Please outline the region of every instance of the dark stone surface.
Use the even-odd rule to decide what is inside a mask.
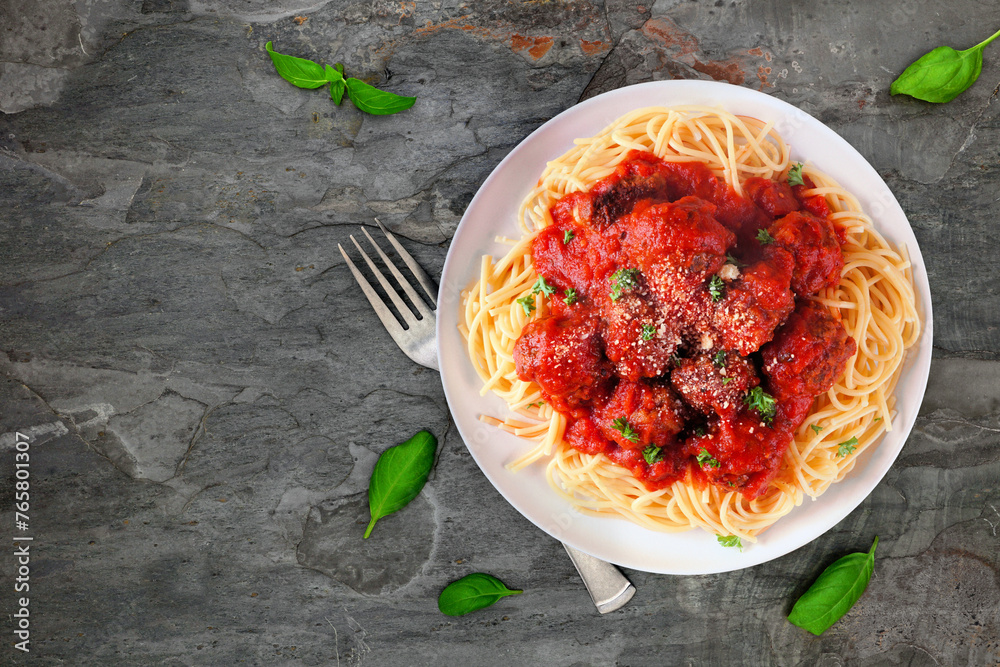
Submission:
[[[507,2],[305,2],[301,0],[0,0],[0,430],[2,535],[13,534],[13,432],[31,436],[31,654],[13,649],[15,557],[1,556],[2,664],[670,665],[994,665],[1000,661],[1000,291],[994,273],[1000,176],[1000,45],[988,47],[980,81],[943,107],[888,95],[889,83],[910,61],[939,43],[968,48],[1000,27],[997,3],[963,0],[941,7],[889,2]],[[479,471],[452,427],[438,377],[399,354],[358,292],[335,246],[377,215],[436,278],[465,206],[498,161],[539,124],[582,99],[628,84],[671,78],[717,79],[766,91],[820,118],[850,141],[882,174],[906,211],[924,252],[935,306],[935,357],[924,407],[902,455],[872,496],[832,531],[790,555],[747,570],[712,576],[673,577],[628,571],[639,592],[623,610],[600,617],[561,547],[506,504]],[[363,541],[367,480],[378,454],[419,428],[429,428],[441,441],[436,468],[419,499]],[[875,579],[853,610],[821,638],[787,623],[790,605],[824,567],[844,553],[866,549],[876,533],[880,539]],[[406,113],[377,119],[318,92],[294,89],[276,76],[263,47],[269,39],[280,52],[345,64],[349,73],[420,101]],[[460,619],[440,615],[435,600],[443,585],[472,571],[489,571],[526,593]]]

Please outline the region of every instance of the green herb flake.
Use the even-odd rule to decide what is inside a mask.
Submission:
[[[563,240],[564,245],[568,244],[575,236],[574,232],[570,230],[565,230]]]
[[[713,275],[709,282],[708,289],[712,302],[719,302],[723,297],[725,285],[722,279],[717,275]]]
[[[610,297],[614,302],[620,299],[623,293],[638,286],[636,278],[639,274],[639,270],[634,268],[620,269],[614,272],[610,279],[613,285]]]
[[[823,430],[823,428],[817,425],[814,424],[809,427],[818,435],[818,434]]]
[[[698,426],[700,427],[695,428],[694,431],[695,436],[700,437],[704,436],[706,433],[706,431],[704,427]]]
[[[551,295],[557,290],[546,282],[544,276],[539,276],[532,288],[532,294],[544,293],[547,297]]]
[[[858,445],[858,441],[857,437],[853,437],[845,442],[839,443],[837,453],[837,457],[844,457],[853,452],[854,452]]]
[[[383,452],[376,463],[370,479],[368,492],[370,520],[363,537],[368,538],[378,520],[403,508],[419,494],[425,483],[433,465],[437,444],[435,437],[429,431],[420,431],[408,440]]]
[[[947,103],[970,87],[978,78],[981,72],[983,61],[983,51],[987,45],[1000,35],[999,31],[982,42],[966,50],[959,51],[947,46],[938,47],[927,53],[908,66],[891,85],[890,90],[891,95],[904,94],[932,103]]]
[[[533,295],[527,295],[516,300],[516,304],[517,303],[521,305],[525,313],[525,315],[530,317],[532,313],[536,308],[535,303],[535,299]]]
[[[641,339],[647,341],[652,340],[656,331],[655,327],[651,324],[643,324],[642,328]]]
[[[803,163],[797,163],[789,169],[787,181],[789,185],[805,185],[802,174]]]
[[[570,288],[564,291],[564,302],[568,305],[573,305],[578,299],[576,289]]]
[[[725,536],[721,535],[717,535],[717,540],[720,545],[724,547],[737,547],[742,553],[742,543],[740,537],[735,535],[731,535]]]
[[[720,350],[712,357],[712,361],[715,366],[720,368],[725,367],[726,363],[726,351]]]
[[[766,228],[762,228],[757,231],[756,240],[762,245],[768,245],[774,243],[775,240],[769,233]]]
[[[652,465],[664,459],[663,449],[651,444],[644,448],[642,453],[645,460],[648,465]]]
[[[747,266],[744,262],[741,261],[731,254],[726,254],[726,263],[734,265],[739,268]]]
[[[866,589],[874,570],[874,556],[878,541],[877,535],[868,553],[858,552],[844,556],[825,569],[813,584],[795,603],[788,617],[790,622],[818,636],[830,627],[850,610]]]
[[[472,573],[448,585],[440,594],[438,600],[439,610],[444,614],[450,616],[461,616],[492,605],[505,596],[516,595],[523,591],[510,589],[494,576],[483,573]]]
[[[744,398],[744,403],[752,409],[757,411],[765,423],[770,424],[776,413],[776,401],[772,396],[763,390],[759,385],[751,389]]]
[[[613,428],[621,433],[624,438],[629,441],[634,443],[638,443],[639,439],[638,433],[632,429],[625,418],[616,418],[612,423]]]
[[[733,378],[731,377],[723,377],[722,382],[723,386],[727,385],[731,382]]]
[[[709,467],[718,469],[721,465],[719,461],[712,456],[705,448],[702,448],[696,458],[697,461],[700,467],[704,468]]]

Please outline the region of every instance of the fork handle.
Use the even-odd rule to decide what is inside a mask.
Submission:
[[[632,598],[636,591],[635,587],[628,580],[613,564],[602,560],[562,543],[569,556],[581,577],[591,597],[599,612],[603,614],[619,609],[623,606]]]

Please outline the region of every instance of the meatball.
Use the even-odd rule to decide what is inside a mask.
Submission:
[[[773,218],[779,218],[799,209],[800,205],[790,185],[786,182],[781,182],[759,177],[751,177],[743,183],[744,194],[760,208],[766,212]]]
[[[671,384],[689,406],[705,414],[716,414],[729,418],[734,417],[742,402],[742,398],[750,388],[759,384],[759,380],[751,363],[746,359],[733,352],[720,351],[711,354],[703,353],[683,360],[671,373]]]
[[[830,389],[843,374],[849,359],[857,353],[856,343],[826,308],[816,302],[804,301],[797,308],[777,334],[772,342],[762,348],[763,372],[767,376],[772,393],[780,397],[812,397]]]
[[[838,285],[844,265],[843,254],[833,226],[829,219],[804,212],[795,211],[777,220],[770,226],[769,231],[776,244],[788,250],[794,256],[795,266],[792,276],[791,287],[798,296],[807,296],[813,294],[828,286]]]
[[[555,409],[567,412],[601,395],[606,389],[612,369],[603,354],[599,330],[599,320],[594,316],[545,316],[526,325],[514,348],[514,359],[518,376],[521,380],[537,382],[546,398]]]
[[[717,344],[724,349],[737,350],[742,355],[749,355],[773,337],[774,331],[788,316],[794,308],[794,295],[789,287],[795,261],[788,252],[780,248],[765,246],[763,253],[763,259],[743,269],[740,278],[727,286],[716,305],[712,318],[712,326],[718,334]]]
[[[603,333],[606,354],[615,364],[615,371],[620,377],[630,380],[663,375],[671,365],[671,360],[681,339],[678,333],[668,325],[656,303],[639,291],[632,291],[613,301],[609,298],[602,301]]]
[[[650,445],[661,447],[675,443],[676,436],[684,428],[686,408],[670,387],[662,382],[632,381],[622,380],[617,386],[608,401],[599,411],[595,418],[596,425],[603,435],[625,449],[642,449]]]
[[[735,243],[735,235],[714,218],[716,205],[695,197],[683,197],[675,202],[651,205],[633,212],[631,229],[622,243],[622,248],[639,268],[645,272],[655,265],[669,258],[677,260],[683,259],[680,267],[689,271],[706,275],[716,272],[724,262],[727,249]]]

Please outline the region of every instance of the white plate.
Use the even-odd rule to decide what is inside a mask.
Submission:
[[[459,431],[478,465],[504,498],[534,524],[552,536],[594,556],[633,569],[666,574],[709,574],[749,567],[782,556],[823,534],[856,508],[878,484],[893,463],[913,425],[925,391],[930,364],[932,341],[931,301],[925,267],[915,237],[900,206],[876,171],[841,137],[805,112],[770,96],[734,85],[700,81],[668,81],[629,86],[595,97],[561,113],[530,135],[497,166],[469,205],[456,232],[441,277],[438,314],[438,352],[445,393]],[[758,537],[759,541],[740,550],[720,547],[715,537],[700,529],[679,533],[656,533],[621,519],[588,517],[580,514],[551,490],[544,476],[544,463],[537,463],[515,474],[504,467],[530,448],[532,444],[478,421],[479,414],[504,416],[508,406],[495,395],[480,396],[481,383],[464,351],[464,342],[457,328],[460,304],[459,293],[477,277],[482,254],[503,255],[507,247],[493,242],[496,235],[520,236],[516,219],[519,204],[536,182],[547,162],[571,148],[575,138],[594,136],[627,111],[646,106],[674,106],[691,104],[720,106],[733,113],[775,121],[775,128],[791,147],[793,160],[811,163],[856,195],[885,237],[896,246],[905,245],[910,255],[924,329],[917,348],[910,351],[897,390],[897,413],[892,432],[843,479],[815,501],[809,499]]]

